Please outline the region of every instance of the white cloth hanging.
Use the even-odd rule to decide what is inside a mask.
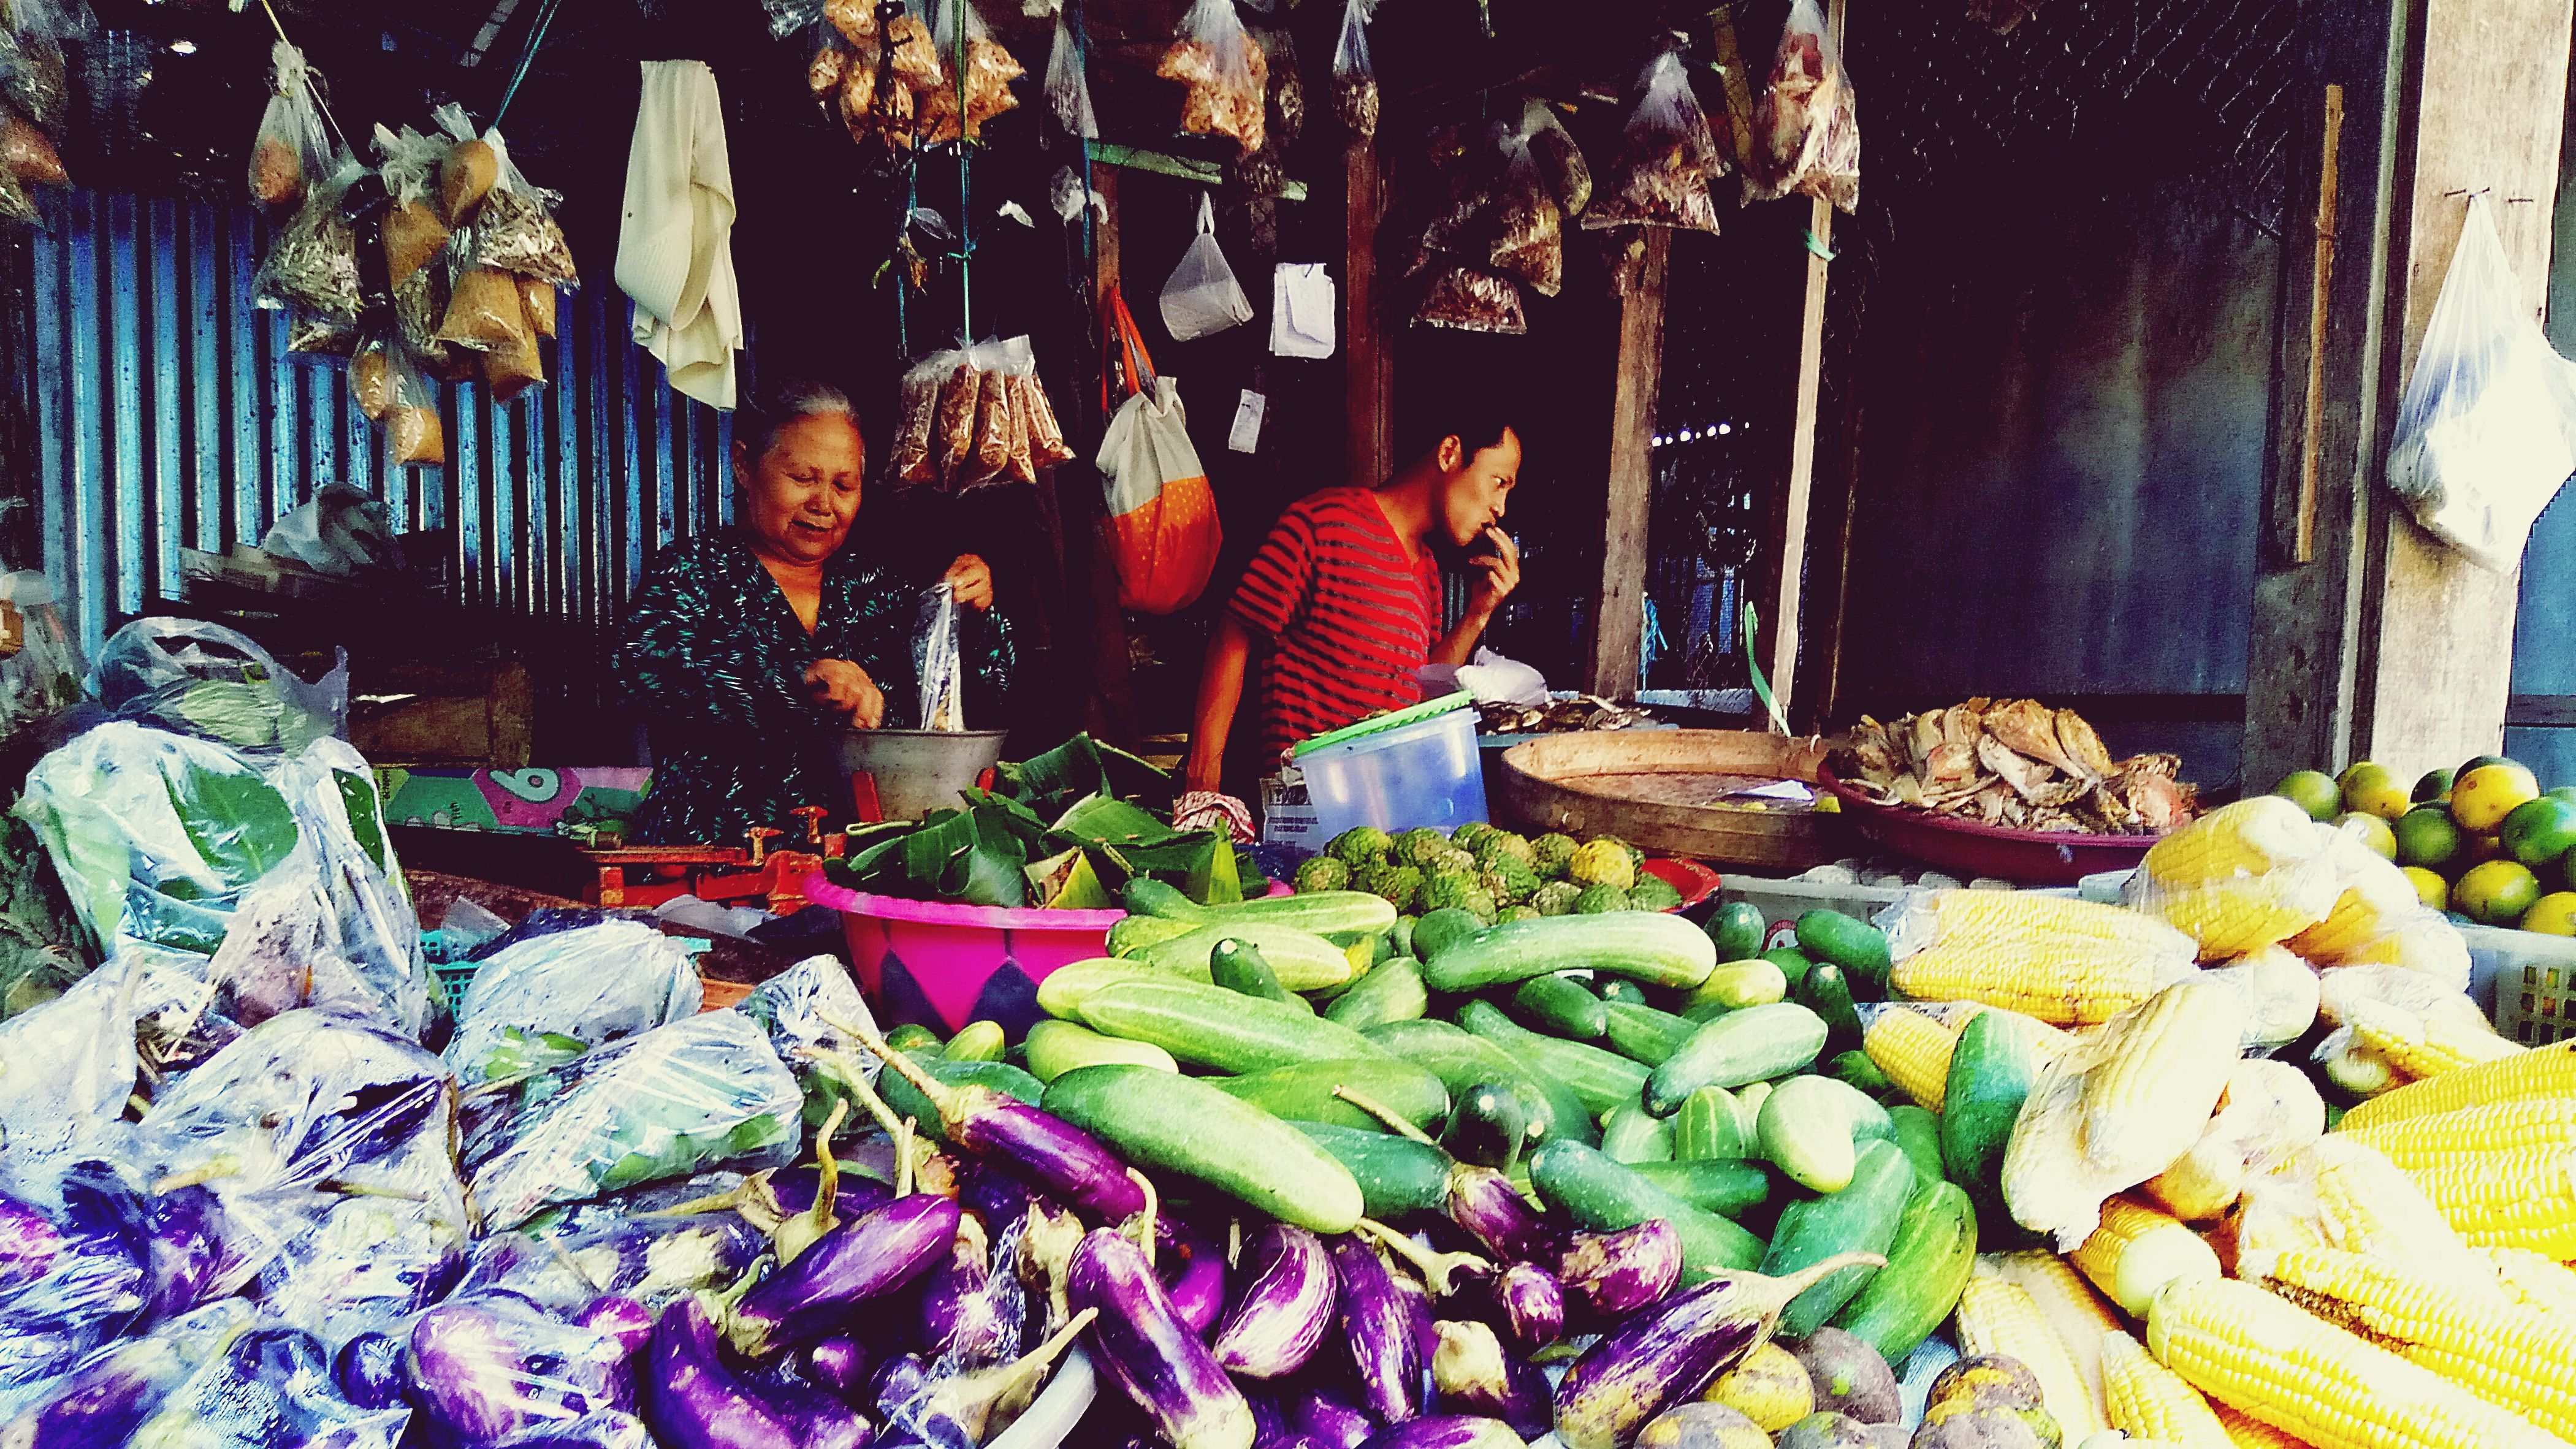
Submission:
[[[736,403],[736,355],[744,344],[739,296],[729,242],[736,209],[716,79],[707,64],[696,60],[642,61],[642,93],[630,154],[615,278],[635,303],[633,339],[663,363],[672,388],[707,405],[730,410]]]

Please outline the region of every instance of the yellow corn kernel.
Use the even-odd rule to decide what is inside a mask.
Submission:
[[[2018,891],[1947,890],[1932,896],[1931,907],[1936,928],[1931,944],[1994,945],[2045,937],[2128,947],[2147,955],[2187,959],[2192,946],[2169,929],[2122,907],[2075,898]]]
[[[2177,1374],[2158,1362],[2127,1332],[2113,1330],[2102,1334],[2101,1360],[2105,1397],[2111,1424],[2136,1439],[2150,1439],[2190,1449],[2233,1449],[2224,1430],[2203,1395]]]
[[[1864,1033],[1863,1048],[1872,1063],[1921,1107],[1938,1112],[1946,1099],[1946,1077],[1965,1018],[1950,1026],[1927,1014],[1899,1004],[1880,1008]]]
[[[2178,1282],[2159,1295],[2150,1312],[2147,1345],[2156,1358],[2210,1397],[2322,1449],[2565,1449],[2555,1436],[2432,1372],[2335,1326],[2252,1284],[2223,1279]]]
[[[2255,796],[2212,810],[2159,840],[2145,855],[2139,872],[2162,886],[2182,886],[2224,879],[2259,876],[2312,860],[2324,850],[2327,840],[2299,805],[2279,796]]]
[[[2342,1120],[2342,1127],[2355,1129],[2409,1117],[2427,1116],[2491,1102],[2557,1097],[2576,1097],[2576,1037],[2554,1044],[2405,1086],[2355,1106]]]
[[[2157,959],[2116,943],[2087,943],[2057,936],[1991,944],[1944,942],[1897,962],[1890,982],[1903,996],[1924,1001],[1972,1001],[2016,1011],[2055,1025],[2101,1022],[2147,998],[2156,989]]]
[[[2419,1179],[2357,1141],[2330,1134],[2310,1145],[2303,1155],[2313,1172],[2313,1187],[2322,1244],[2399,1263],[2409,1263],[2459,1284],[2491,1279],[2491,1270],[2469,1252],[2469,1246]]]
[[[2296,880],[2284,881],[2267,875],[2222,879],[2177,887],[2141,890],[2135,901],[2135,907],[2196,940],[2200,959],[2213,962],[2240,957],[2286,941],[2317,922],[2326,906]]]
[[[2372,1000],[2357,999],[2346,1004],[2346,1016],[2358,1041],[2384,1056],[2392,1065],[2416,1079],[2428,1079],[2468,1067],[2521,1054],[2530,1049],[2496,1034],[2481,1021],[2475,1029],[2467,1026],[2448,1013],[2426,1015],[2413,1013]]]
[[[2450,1157],[2576,1147],[2576,1098],[2549,1098],[2486,1104],[2428,1116],[2405,1118],[2355,1128],[2348,1114],[2338,1133],[2375,1148],[2403,1169],[2429,1165]]]
[[[1971,1277],[1955,1310],[1960,1346],[1969,1355],[1996,1354],[2016,1359],[2029,1368],[2041,1387],[2045,1405],[2070,1444],[2106,1427],[2067,1347],[2029,1295],[2018,1286],[1995,1277]]]
[[[2288,939],[2289,950],[2309,961],[2331,964],[2389,932],[2401,920],[2426,909],[2412,882],[2391,862],[2364,848],[2349,846],[2335,852],[2335,863],[2343,889],[2323,920]]]
[[[2571,1323],[2576,1323],[2576,1271],[2541,1253],[2522,1248],[2488,1247],[2474,1250],[2495,1267],[2499,1284],[2507,1297],[2523,1306],[2568,1317]]]
[[[2560,1436],[2576,1435],[2576,1333],[2547,1313],[2511,1304],[2495,1293],[2471,1293],[2397,1263],[2320,1248],[2289,1253],[2248,1266],[2250,1277],[2258,1268],[2263,1284],[2329,1322],[2341,1324]]]
[[[2125,1312],[2143,1316],[2156,1293],[2178,1277],[2218,1277],[2222,1269],[2214,1250],[2197,1234],[2174,1217],[2124,1194],[2104,1201],[2100,1224],[2069,1257],[2071,1264]]]
[[[2101,1338],[2103,1333],[2125,1327],[2116,1312],[2061,1255],[2043,1250],[2027,1250],[1979,1258],[1978,1270],[2022,1287],[2065,1344],[2096,1409],[2108,1421],[2102,1383]]]
[[[2227,1405],[2213,1401],[2210,1406],[2235,1449],[2312,1449],[2308,1445],[2283,1431],[2253,1419]]]
[[[2088,1161],[2133,1183],[2154,1175],[2188,1151],[2209,1124],[2238,1056],[2249,1018],[2244,994],[2223,980],[2197,976],[2164,988],[2137,1010],[2110,1024],[2097,1046],[2103,1059],[2086,1077],[2081,1099],[2083,1145]]]
[[[2408,1173],[2460,1239],[2471,1246],[2526,1248],[2560,1261],[2576,1258],[2576,1151],[2520,1152],[2446,1158]]]

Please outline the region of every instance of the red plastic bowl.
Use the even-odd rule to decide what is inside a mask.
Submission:
[[[2111,835],[2028,831],[1992,826],[1917,807],[1884,805],[1868,799],[1825,766],[1819,769],[1818,784],[1840,802],[1842,819],[1867,839],[1887,850],[1964,877],[1989,875],[2027,884],[2067,885],[2094,874],[2135,868],[2160,835]]]
[[[1676,858],[1649,858],[1640,868],[1642,873],[1655,876],[1673,887],[1682,897],[1680,904],[1669,909],[1678,913],[1703,903],[1719,889],[1722,883],[1719,874],[1698,861]]]

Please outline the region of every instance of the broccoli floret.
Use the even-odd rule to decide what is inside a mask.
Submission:
[[[1525,837],[1509,832],[1496,831],[1482,839],[1474,849],[1480,863],[1490,868],[1497,858],[1509,858],[1534,868],[1536,858],[1535,849]]]
[[[1419,898],[1420,909],[1426,912],[1441,909],[1463,909],[1468,908],[1470,897],[1479,893],[1477,879],[1466,874],[1444,870],[1433,873],[1426,879]]]
[[[1293,878],[1293,889],[1300,894],[1342,890],[1349,887],[1352,875],[1351,869],[1345,862],[1330,855],[1312,857],[1300,864]]]
[[[1650,873],[1640,872],[1629,892],[1631,909],[1658,912],[1668,911],[1679,906],[1682,899],[1679,891],[1669,883]]]
[[[1486,925],[1493,925],[1498,917],[1499,908],[1493,897],[1480,887],[1469,891],[1460,906]]]
[[[1451,844],[1456,848],[1473,852],[1483,838],[1495,833],[1495,828],[1486,822],[1472,821],[1457,827],[1450,835]]]
[[[1582,895],[1583,888],[1566,881],[1553,881],[1539,887],[1532,895],[1529,903],[1540,915],[1553,916],[1570,914],[1578,898]]]
[[[1571,907],[1571,914],[1601,914],[1622,912],[1630,909],[1629,899],[1624,891],[1615,886],[1607,884],[1595,884],[1582,890]]]
[[[1543,880],[1556,880],[1564,878],[1568,864],[1579,845],[1572,837],[1555,831],[1539,836],[1533,843],[1534,869]]]
[[[1356,872],[1366,867],[1387,862],[1393,844],[1385,832],[1374,827],[1362,826],[1346,830],[1327,844],[1326,853]]]
[[[1405,832],[1395,837],[1391,859],[1397,863],[1412,865],[1427,871],[1452,849],[1446,837],[1434,830],[1420,829]]]

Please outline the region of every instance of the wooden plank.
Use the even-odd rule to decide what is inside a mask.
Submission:
[[[2506,718],[2507,725],[2514,727],[2561,727],[2576,726],[2576,695],[2527,695],[2517,694],[2510,697]]]
[[[2320,181],[2314,219],[2314,242],[2305,425],[2292,561],[2303,564],[2314,561],[2320,462],[2319,423],[2324,407],[2324,362],[2336,238],[2336,205],[2339,186],[2339,151],[2344,118],[2344,93],[2341,85],[2328,82],[2324,89]]]
[[[1810,240],[1800,338],[1789,470],[1784,486],[1783,527],[1776,597],[1767,621],[1771,635],[1769,682],[1783,718],[1791,707],[1796,687],[1809,514],[1812,498],[1822,359],[1822,344],[1834,210],[1830,203],[1816,198],[1810,202]],[[1828,12],[1828,27],[1838,52],[1842,51],[1847,0],[1832,0]]]
[[[1097,164],[1145,171],[1212,187],[1224,184],[1226,171],[1218,163],[1090,139],[1086,144],[1091,159]],[[1284,178],[1277,197],[1291,201],[1304,201],[1309,194],[1305,183]]]
[[[1347,483],[1373,489],[1394,472],[1392,421],[1392,340],[1375,260],[1375,239],[1387,205],[1374,145],[1350,147],[1346,155],[1346,231],[1343,275]]]
[[[2536,316],[2545,302],[2568,79],[2572,0],[2430,0],[2425,9],[2399,332],[2404,370],[2411,367],[2464,224],[2468,191],[2485,191],[2508,260]],[[2356,749],[2405,776],[2500,748],[2509,695],[2519,574],[2482,570],[2422,531],[2381,486],[2371,493],[2384,518],[2374,619],[2365,630]]]
[[[1667,228],[1647,227],[1639,282],[1622,304],[1604,517],[1602,581],[1596,607],[1587,687],[1590,692],[1614,699],[1632,696],[1640,685],[1640,652],[1648,562],[1653,460],[1651,447],[1661,372],[1671,233]]]
[[[1086,621],[1080,632],[1089,642],[1090,687],[1084,707],[1084,727],[1097,736],[1123,746],[1133,741],[1139,729],[1125,615],[1120,606],[1113,531],[1099,475],[1088,468],[1062,470],[1059,497],[1068,541],[1082,539],[1080,572],[1068,567],[1068,590],[1078,589],[1077,617]],[[1119,176],[1115,169],[1094,171],[1092,185],[1104,208],[1095,228],[1094,297],[1103,298],[1121,286]]]

